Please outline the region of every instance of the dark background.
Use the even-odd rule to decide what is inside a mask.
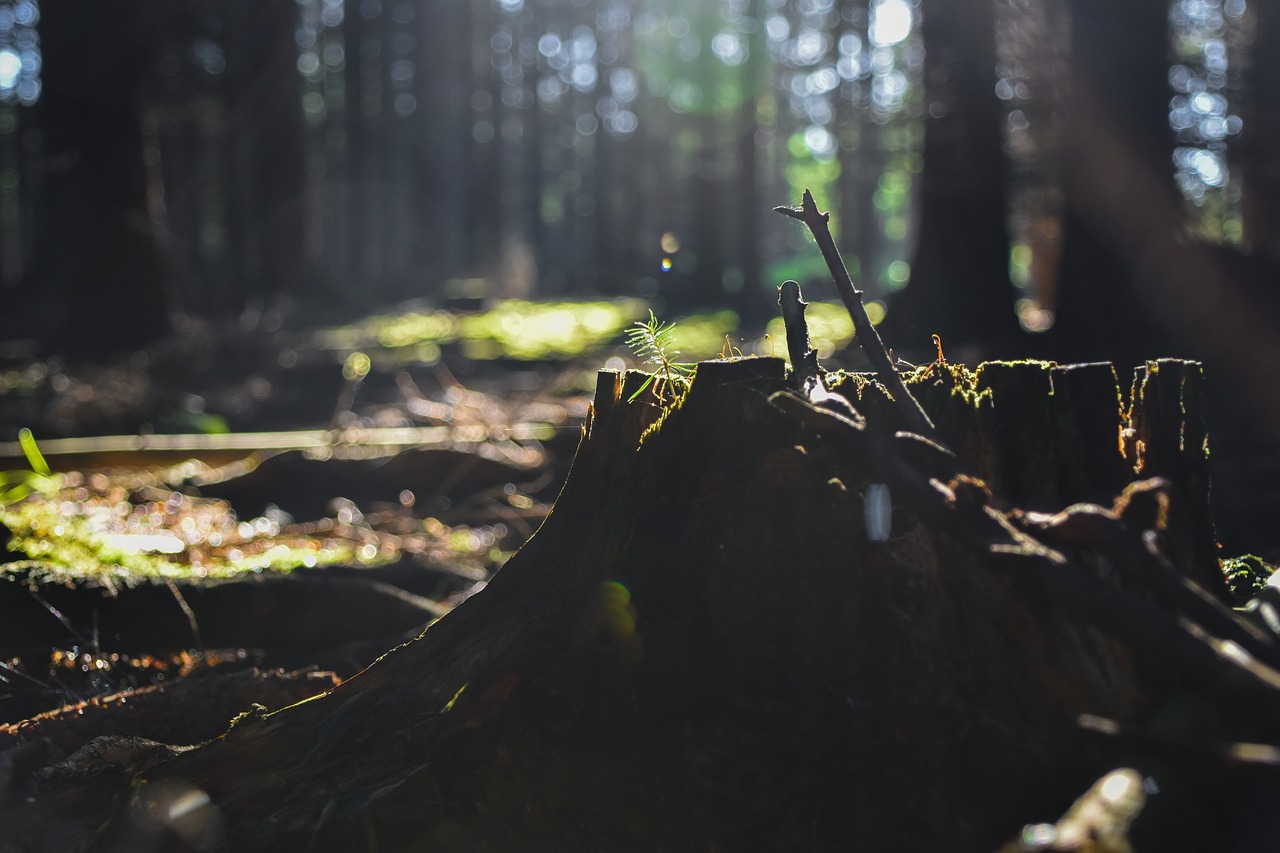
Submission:
[[[1142,359],[1173,355],[1204,360],[1215,396],[1213,427],[1220,527],[1265,531],[1274,508],[1280,412],[1276,331],[1280,300],[1280,7],[1260,0],[490,0],[126,0],[110,3],[0,1],[0,331],[6,354],[108,359],[168,334],[179,316],[229,323],[264,316],[313,325],[364,315],[409,298],[643,296],[668,318],[699,308],[734,308],[746,324],[764,325],[784,277],[801,279],[812,299],[829,292],[821,260],[802,228],[769,211],[810,187],[832,222],[854,278],[888,314],[881,329],[898,355],[929,361],[937,332],[953,361],[1012,356],[1115,361],[1122,381]]]

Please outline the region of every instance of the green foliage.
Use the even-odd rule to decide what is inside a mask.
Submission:
[[[737,110],[748,108],[768,92],[773,76],[773,61],[766,44],[763,27],[743,28],[725,25],[721,12],[715,4],[675,4],[669,15],[644,15],[658,24],[634,28],[635,60],[650,93],[664,100],[672,112],[732,118]],[[683,48],[689,38],[703,47],[691,55]],[[732,133],[732,126],[725,125],[720,132]]]
[[[792,156],[783,169],[791,199],[800,198],[806,190],[811,191],[823,210],[828,211],[830,215],[828,226],[834,238],[839,239],[841,220],[839,208],[829,203],[837,194],[836,183],[841,173],[841,163],[833,157],[819,157],[814,155],[805,141],[804,131],[796,131],[789,140],[788,153]]]
[[[203,435],[228,435],[232,432],[227,420],[219,415],[205,412],[181,412],[164,421],[164,432],[182,432]]]
[[[1267,584],[1268,579],[1276,572],[1277,567],[1267,563],[1258,556],[1249,554],[1238,557],[1221,559],[1221,569],[1232,593],[1236,601],[1242,604],[1257,595]]]
[[[674,403],[689,386],[689,377],[694,371],[696,364],[674,360],[680,353],[669,349],[674,341],[675,327],[669,324],[661,324],[650,309],[648,321],[637,321],[626,335],[626,342],[635,354],[647,364],[655,365],[656,370],[631,397],[632,401],[656,382],[655,394],[661,401]]]

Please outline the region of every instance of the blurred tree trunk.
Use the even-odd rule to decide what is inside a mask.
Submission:
[[[1051,339],[1056,357],[1137,362],[1164,352],[1170,341],[1155,319],[1166,278],[1167,248],[1182,237],[1185,226],[1184,206],[1173,179],[1172,155],[1173,137],[1168,122],[1168,3],[1163,0],[1133,0],[1119,5],[1103,0],[1071,0],[1071,91],[1064,134],[1064,228],[1061,285]]]
[[[858,147],[853,155],[848,184],[853,197],[848,216],[855,234],[862,280],[868,282],[875,280],[881,268],[883,232],[875,202],[878,181],[884,166],[882,135],[883,126],[870,118],[866,110],[858,110],[860,127],[858,135]]]
[[[493,70],[489,42],[497,26],[497,13],[492,4],[447,4],[422,24],[427,45],[422,54],[431,69],[425,82],[433,93],[427,114],[435,119],[428,126],[428,156],[431,166],[430,201],[433,206],[429,242],[432,247],[457,261],[458,268],[469,272],[498,254],[498,211],[502,189],[499,166],[502,150],[502,82]],[[448,167],[448,151],[464,151],[469,171],[464,175]],[[472,131],[480,122],[489,122],[490,136],[478,139]],[[471,90],[489,108],[471,111]],[[451,17],[460,36],[451,36],[451,28],[443,26],[440,15]],[[467,219],[460,221],[452,206],[461,203]],[[450,121],[440,118],[442,105],[447,105]],[[462,56],[446,59],[454,51],[462,51]],[[458,251],[456,246],[465,246],[465,251]]]
[[[839,154],[841,169],[838,182],[843,220],[840,230],[846,262],[855,281],[873,282],[878,272],[882,233],[875,203],[877,183],[885,165],[881,146],[882,126],[872,117],[869,74],[847,84],[849,96],[840,98],[836,106],[837,128],[840,138]],[[868,44],[869,0],[843,0],[841,18],[853,22],[853,31],[863,44]],[[893,336],[892,341],[906,340]]]
[[[1280,9],[1274,2],[1249,4],[1255,26],[1254,45],[1243,79],[1245,117],[1235,159],[1243,174],[1242,191],[1243,222],[1245,242],[1260,261],[1272,269],[1280,269]]]
[[[377,295],[386,302],[421,294],[423,265],[433,259],[439,250],[429,239],[439,234],[451,241],[462,226],[456,214],[438,229],[432,218],[437,203],[423,193],[438,170],[465,180],[460,168],[439,169],[422,142],[440,124],[446,148],[439,154],[439,162],[457,164],[465,162],[465,140],[470,126],[458,113],[458,102],[465,104],[471,91],[466,81],[466,35],[469,4],[459,3],[441,7],[438,22],[417,4],[383,5],[391,14],[382,14],[383,37],[378,51],[385,57],[387,87],[381,110],[384,157],[372,167],[378,189],[372,195],[381,205],[386,248],[382,262],[385,287]],[[423,93],[432,53],[439,49],[446,69],[442,80],[445,101],[436,115],[424,101]],[[450,44],[440,47],[427,36],[433,27],[450,33]],[[464,192],[461,187],[447,197],[458,200]],[[348,285],[358,295],[359,281]]]
[[[875,228],[868,230],[866,219],[869,214],[874,226],[874,184],[867,184],[866,175],[879,169],[871,160],[872,122],[867,121],[866,111],[865,84],[856,78],[842,83],[834,108],[834,132],[838,141],[837,156],[841,167],[835,189],[840,214],[839,247],[852,279],[865,285],[872,270],[870,238],[874,240]],[[853,35],[865,45],[869,15],[867,0],[843,0],[838,4],[840,30],[832,36],[832,61],[839,61],[839,43],[845,32]]]
[[[47,203],[45,229],[29,285],[61,303],[63,335],[56,348],[87,351],[128,349],[161,335],[168,329],[166,266],[147,206],[139,89],[150,68],[154,47],[142,4],[134,2],[111,4],[43,4],[40,32],[43,57],[41,111]]]
[[[925,134],[920,201],[920,233],[909,286],[894,303],[894,312],[915,328],[900,331],[893,339],[928,347],[928,334],[936,332],[949,344],[976,345],[986,354],[1009,354],[1019,333],[1008,272],[1009,242],[1006,224],[1007,168],[1002,145],[1003,106],[995,94],[996,67],[994,6],[992,0],[928,0],[922,6],[925,53]]]
[[[362,281],[378,281],[385,277],[388,254],[382,172],[387,168],[387,158],[383,149],[386,134],[382,132],[389,108],[384,96],[384,81],[387,63],[382,55],[385,43],[380,28],[389,15],[385,9],[370,17],[356,10],[344,17],[344,45],[345,51],[344,84],[349,108],[344,111],[346,170],[352,177],[352,205],[357,214],[352,234],[355,238],[353,270]]]
[[[760,217],[768,208],[762,200],[757,137],[759,127],[757,116],[759,101],[766,90],[769,72],[767,48],[762,34],[758,27],[754,33],[747,34],[747,57],[741,68],[742,101],[737,118],[737,150],[738,188],[740,195],[737,252],[740,278],[740,290],[732,294],[734,303],[744,317],[767,319],[776,313],[776,301],[772,287],[762,287],[762,260],[760,248]],[[745,14],[753,20],[762,20],[762,0],[750,0]]]
[[[484,67],[487,72],[489,28],[488,4],[451,2],[421,9],[413,32],[417,39],[418,93],[422,100],[411,118],[390,117],[401,125],[393,144],[401,155],[414,160],[415,227],[405,235],[428,270],[442,278],[496,255],[500,177],[496,149],[501,144],[501,87],[492,88],[495,135],[488,150],[473,143],[471,97]],[[474,162],[473,155],[493,165],[494,169],[469,171],[461,166]],[[473,219],[467,206],[479,207],[479,216]],[[469,230],[469,224],[486,226]]]
[[[729,129],[727,120],[710,107],[718,60],[709,48],[710,41],[719,25],[719,16],[713,7],[703,9],[691,22],[693,32],[699,36],[704,47],[699,53],[692,67],[693,83],[701,85],[703,102],[699,112],[689,117],[690,125],[697,133],[698,145],[693,157],[693,172],[688,190],[694,218],[691,227],[692,245],[680,252],[684,257],[677,260],[677,272],[681,259],[688,263],[691,249],[697,264],[689,264],[682,294],[673,297],[673,303],[682,307],[704,308],[722,305],[724,295],[723,280],[726,264],[724,237],[727,225],[741,214],[726,210],[726,200],[732,197],[727,191],[725,138]]]
[[[499,244],[499,221],[495,214],[502,202],[501,166],[504,156],[501,128],[506,109],[502,100],[503,83],[493,66],[489,43],[498,26],[497,13],[491,4],[487,10],[477,12],[469,30],[469,75],[480,95],[476,96],[482,105],[487,102],[488,108],[473,112],[473,122],[487,121],[491,126],[488,138],[477,140],[473,132],[469,132],[466,141],[470,156],[471,171],[465,178],[469,187],[466,205],[470,218],[466,229],[467,251],[454,259],[469,270],[484,261],[486,253]],[[527,8],[526,12],[536,24],[540,10]],[[541,170],[535,167],[532,171],[540,177]]]
[[[737,270],[740,277],[728,296],[743,315],[767,319],[776,308],[776,300],[770,297],[770,291],[761,286],[760,225],[760,211],[766,209],[761,198],[756,138],[756,96],[748,95],[741,106],[738,121],[737,140],[738,196],[737,263]]]
[[[227,66],[229,95],[227,136],[232,150],[233,192],[229,225],[232,234],[234,311],[241,311],[253,299],[269,302],[276,294],[294,291],[306,278],[304,243],[305,226],[303,141],[301,78],[296,69],[296,50],[293,39],[298,17],[295,5],[244,0],[224,16],[229,31],[228,48],[234,49]]]
[[[721,173],[722,152],[718,150],[722,131],[721,120],[714,115],[704,114],[694,117],[691,124],[698,128],[701,144],[694,157],[694,170],[688,190],[693,211],[692,245],[681,253],[687,261],[690,248],[695,255],[697,265],[690,265],[683,294],[673,296],[673,302],[684,308],[719,306],[723,298],[722,279],[725,263],[722,241],[728,212],[725,207],[725,182]]]

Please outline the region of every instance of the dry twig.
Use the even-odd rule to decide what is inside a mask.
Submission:
[[[806,188],[800,208],[784,206],[775,207],[774,211],[804,223],[812,233],[825,260],[842,299],[853,321],[857,340],[871,363],[879,381],[888,389],[904,417],[909,429],[931,440],[940,441],[934,425],[894,368],[887,350],[870,320],[862,303],[862,291],[855,289],[828,228],[829,213],[819,212],[811,192]]]

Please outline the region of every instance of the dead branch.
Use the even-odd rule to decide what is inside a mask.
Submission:
[[[809,228],[827,264],[842,300],[853,321],[857,340],[871,363],[878,379],[890,392],[904,418],[909,429],[934,441],[939,441],[934,424],[907,387],[894,367],[884,344],[869,318],[862,302],[862,293],[853,284],[828,228],[829,213],[819,212],[811,192],[806,188],[800,208],[784,206],[775,207],[774,211],[802,222]]]

